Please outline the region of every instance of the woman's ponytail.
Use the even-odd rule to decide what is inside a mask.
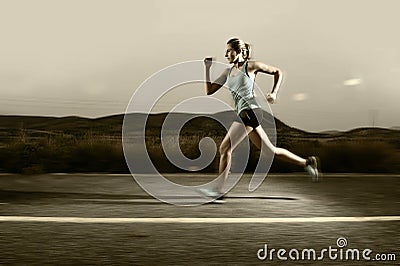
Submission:
[[[246,57],[243,59],[248,60],[252,57],[252,45],[249,43],[248,42],[244,42],[246,53]]]

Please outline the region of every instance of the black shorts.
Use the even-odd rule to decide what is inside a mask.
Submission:
[[[246,109],[240,112],[239,115],[240,118],[244,124],[245,125],[254,128],[258,127],[261,123],[263,116],[263,112],[261,108],[257,108],[255,109]]]

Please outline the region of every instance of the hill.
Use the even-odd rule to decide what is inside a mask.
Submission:
[[[122,149],[121,137],[124,119],[124,115],[114,115],[94,119],[71,116],[67,117],[11,116],[0,116],[0,172],[36,173],[41,172],[128,172]],[[267,113],[264,113],[263,125],[270,136],[275,132],[271,129],[276,128],[277,145],[290,150],[302,156],[313,154],[318,155],[323,162],[323,171],[328,172],[400,172],[400,130],[380,128],[359,128],[344,132],[337,131],[317,133],[311,133],[291,127]],[[171,121],[187,121],[179,133],[180,137],[179,146],[183,153],[190,158],[195,158],[199,156],[198,143],[200,139],[206,136],[212,137],[218,145],[226,133],[225,128],[215,120],[232,122],[235,117],[234,112],[221,112],[208,117],[191,114],[176,113],[168,114]],[[176,172],[181,170],[169,163],[162,149],[160,137],[160,133],[167,114],[152,114],[148,116],[144,114],[135,113],[126,115],[125,122],[125,128],[131,133],[139,133],[146,122],[146,141],[150,156],[161,172]],[[299,168],[278,161],[273,164],[272,171],[282,172],[299,171]],[[259,153],[252,145],[252,151],[247,169],[251,171],[257,163]],[[203,171],[215,172],[218,167],[218,156],[211,165]],[[173,130],[174,126],[166,126],[166,130]]]
[[[50,135],[63,133],[69,135],[80,136],[90,132],[103,135],[117,136],[121,134],[124,115],[116,115],[97,118],[86,118],[74,116],[60,117],[26,116],[0,115],[0,131],[3,136],[8,135],[12,136],[19,131],[23,131],[40,134],[50,134]],[[225,131],[219,123],[208,117],[195,114],[171,113],[172,120],[179,121],[190,120],[185,128],[187,134],[201,134],[201,132],[208,132],[212,131],[223,135]],[[133,124],[133,129],[138,130],[143,123],[147,122],[146,127],[150,134],[160,130],[164,120],[168,114],[164,113],[158,114],[150,114],[146,122],[147,114],[136,113],[127,115],[127,120]],[[318,133],[311,133],[291,127],[276,118],[271,118],[270,114],[264,112],[264,119],[263,126],[267,120],[267,126],[274,126],[271,121],[275,124],[278,134],[302,137],[329,137],[336,134]],[[214,118],[227,121],[232,121],[236,118],[234,112],[223,112],[212,115]],[[340,136],[347,133],[340,132],[335,135]],[[391,130],[387,129],[388,132],[396,132],[396,130]],[[369,129],[368,130],[374,131],[377,129]]]

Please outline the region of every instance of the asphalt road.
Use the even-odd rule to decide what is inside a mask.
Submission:
[[[34,176],[0,175],[0,264],[37,265],[70,265],[74,264],[131,265],[345,265],[400,265],[400,176],[380,175],[325,175],[321,183],[312,183],[303,173],[287,175],[270,175],[258,190],[252,193],[247,191],[249,176],[244,177],[228,195],[224,204],[209,204],[192,207],[185,207],[162,203],[146,194],[129,175],[44,175]],[[208,175],[168,175],[171,180],[188,184],[198,184],[213,178]],[[360,250],[360,259],[356,260],[345,253],[350,249]],[[302,252],[308,249],[316,250],[316,260],[306,252],[302,260]],[[269,256],[261,260],[265,254],[265,244]],[[44,220],[31,221],[39,216]],[[298,260],[295,250],[300,251]],[[278,248],[283,250],[278,257]],[[361,256],[366,249],[367,256]],[[271,256],[271,248],[276,250]],[[248,220],[238,221],[241,217]],[[94,218],[106,218],[101,221]]]

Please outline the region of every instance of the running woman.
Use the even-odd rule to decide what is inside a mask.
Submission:
[[[226,69],[215,82],[210,82],[210,70],[212,63],[212,58],[207,58],[204,60],[205,68],[205,90],[207,95],[211,95],[220,89],[224,85],[230,90],[235,104],[235,110],[245,126],[243,130],[243,125],[237,121],[233,122],[228,131],[219,148],[220,154],[219,174],[222,175],[221,182],[212,190],[202,188],[202,192],[209,197],[222,198],[225,193],[223,187],[228,176],[231,165],[232,156],[232,152],[247,135],[250,140],[257,148],[262,149],[266,153],[272,154],[278,158],[303,167],[311,176],[313,181],[318,181],[318,170],[317,159],[315,156],[311,156],[306,159],[296,155],[286,149],[275,147],[270,141],[266,133],[260,124],[260,118],[262,115],[262,109],[256,101],[254,94],[254,84],[257,73],[263,73],[275,76],[272,90],[267,96],[267,101],[271,104],[275,103],[282,80],[282,71],[276,67],[270,66],[258,61],[250,61],[251,51],[251,45],[238,38],[232,38],[227,43],[225,56],[229,64],[234,64],[231,68]]]

